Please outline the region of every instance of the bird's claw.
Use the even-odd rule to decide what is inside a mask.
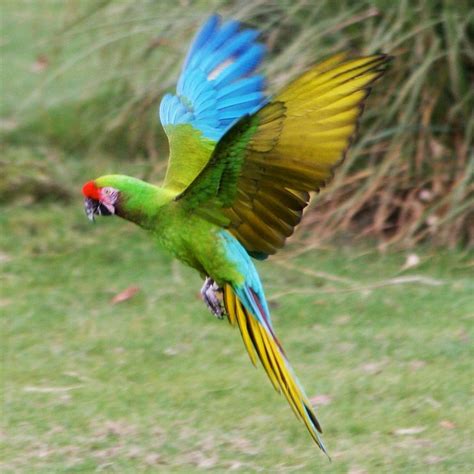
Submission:
[[[213,315],[219,319],[223,319],[225,312],[224,307],[222,301],[222,290],[215,281],[208,277],[207,277],[201,289],[201,296]]]

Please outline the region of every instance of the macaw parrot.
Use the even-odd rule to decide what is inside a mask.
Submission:
[[[256,72],[265,55],[265,46],[258,41],[259,31],[245,27],[237,21],[222,22],[219,16],[213,14],[195,36],[182,67],[175,94],[164,94],[159,109],[159,117],[169,140],[169,162],[163,185],[158,186],[125,175],[107,175],[87,182],[83,187],[86,214],[93,221],[95,215],[115,215],[132,222],[149,232],[161,248],[199,272],[205,281],[200,294],[213,314],[239,328],[246,349],[253,365],[260,360],[274,388],[285,396],[294,413],[304,424],[317,445],[326,453],[320,434],[322,430],[312,405],[291,367],[282,345],[276,335],[262,285],[252,259],[264,260],[282,247],[302,218],[303,211],[310,201],[310,192],[316,192],[330,181],[335,167],[340,164],[354,136],[371,84],[383,74],[388,59],[386,55],[378,54],[350,59],[346,54],[337,54],[315,65],[273,97],[265,95],[265,78]]]

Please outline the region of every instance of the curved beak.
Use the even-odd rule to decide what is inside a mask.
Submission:
[[[93,200],[94,199],[86,198],[84,200],[84,209],[88,219],[93,222],[94,222],[95,218],[95,211],[98,205],[98,202]]]
[[[89,220],[93,222],[95,221],[95,216],[98,215],[107,216],[115,214],[115,207],[111,204],[107,203],[103,203],[90,198],[84,198],[84,206],[85,212]]]

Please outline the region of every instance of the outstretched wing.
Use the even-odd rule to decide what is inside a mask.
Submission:
[[[346,60],[345,55],[336,55],[317,65],[288,86],[269,103],[252,115],[245,116],[225,134],[217,146],[208,164],[190,186],[176,198],[197,212],[222,213],[228,217],[228,228],[254,257],[264,258],[283,246],[286,238],[293,233],[295,226],[301,221],[302,213],[310,198],[309,191],[319,191],[332,177],[333,170],[341,161],[357,129],[357,124],[372,82],[382,75],[387,58],[384,54]]]
[[[253,73],[261,62],[265,52],[264,46],[257,42],[259,31],[245,28],[237,21],[221,22],[219,16],[212,15],[197,34],[186,57],[177,86],[176,95],[166,94],[161,101],[159,113],[161,122],[168,137],[170,149],[169,163],[164,186],[179,192],[189,185],[204,167],[212,154],[216,144],[234,122],[243,115],[251,113],[264,104],[264,77]]]

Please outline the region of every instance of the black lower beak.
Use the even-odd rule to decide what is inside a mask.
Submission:
[[[85,212],[89,220],[93,222],[95,221],[95,215],[109,216],[114,214],[116,209],[111,205],[106,205],[98,201],[89,198],[85,198],[84,202],[84,206]]]
[[[99,203],[89,198],[85,198],[84,201],[84,206],[85,212],[87,216],[90,221],[94,222],[95,218],[95,211]]]

